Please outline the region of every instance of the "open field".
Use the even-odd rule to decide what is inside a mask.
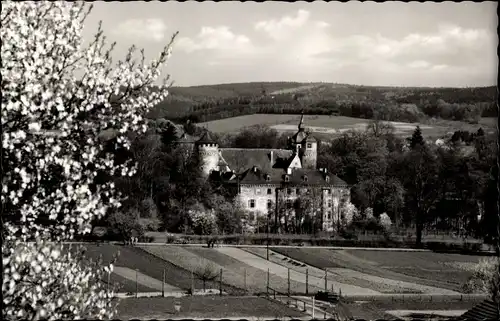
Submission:
[[[124,320],[135,319],[150,319],[191,318],[231,318],[238,317],[242,318],[259,317],[266,319],[273,319],[285,317],[305,317],[306,315],[294,309],[288,307],[284,305],[272,302],[264,298],[250,297],[242,297],[208,296],[198,297],[184,297],[176,299],[172,298],[132,298],[122,299],[118,307],[118,313],[116,318]],[[174,302],[180,302],[181,306],[180,312],[175,312],[174,307]]]
[[[246,264],[255,268],[265,271],[269,270],[270,273],[278,276],[284,279],[288,279],[288,273],[290,273],[290,279],[302,284],[299,288],[291,288],[290,291],[296,293],[306,293],[306,274],[291,270],[282,265],[267,261],[265,258],[259,256],[238,248],[218,248],[217,250],[236,259],[241,261]],[[380,292],[345,283],[341,283],[334,280],[327,280],[327,288],[342,289],[342,292],[351,295],[378,295]],[[309,291],[314,293],[319,290],[324,289],[325,283],[324,277],[318,277],[311,275],[308,278]],[[272,282],[269,287],[274,288]]]
[[[368,274],[372,276],[444,289],[461,292],[463,282],[470,276],[470,272],[462,270],[454,266],[451,262],[477,262],[480,257],[454,254],[445,254],[429,252],[406,252],[376,251],[366,254],[371,251],[355,250],[306,249],[283,248],[272,248],[272,250],[296,260],[321,269],[327,269],[333,273],[337,273],[355,277],[360,277],[357,273]],[[392,261],[394,265],[390,265]]]
[[[345,304],[355,319],[362,319],[369,320],[382,319],[389,320],[397,318],[389,312],[397,311],[402,312],[402,310],[413,310],[415,312],[420,311],[420,313],[427,312],[434,310],[435,312],[440,311],[455,311],[455,316],[459,310],[462,312],[470,309],[480,302],[480,300],[476,301],[441,301],[437,302],[421,301],[396,301],[390,300],[378,301],[359,301],[349,302]]]
[[[125,267],[119,266],[114,266],[114,273],[127,280],[135,285],[136,279],[139,286],[140,284],[142,288],[152,289],[155,291],[160,291],[164,289],[166,293],[181,292],[182,290],[169,284],[162,284],[162,281],[151,277],[142,273]],[[151,292],[152,290],[147,290],[142,291],[139,289],[137,289],[138,292]],[[135,288],[125,292],[135,292],[136,290]],[[124,292],[123,290],[119,292]]]
[[[251,115],[241,116],[223,119],[202,123],[198,125],[207,128],[211,131],[218,133],[238,133],[242,128],[257,125],[265,125],[270,126],[282,124],[296,124],[295,127],[297,127],[298,122],[300,119],[300,115],[269,114],[255,114]]]
[[[412,284],[406,285],[401,282],[382,278],[378,278],[370,275],[358,272],[357,274],[353,271],[342,271],[346,273],[339,272],[336,268],[334,272],[329,268],[327,275],[328,279],[346,284],[350,284],[361,287],[374,290],[383,293],[423,293],[425,289],[421,286]],[[270,250],[270,261],[284,266],[298,272],[321,278],[325,278],[325,271],[310,265],[302,264],[299,265],[298,262],[276,252]],[[260,248],[247,248],[246,251],[253,253],[266,259],[266,249]],[[333,290],[338,291],[338,289]]]
[[[244,283],[243,276],[236,273],[232,270],[226,268],[209,259],[205,258],[178,246],[163,246],[147,246],[143,247],[143,250],[159,258],[188,271],[192,271],[196,278],[197,274],[206,272],[208,275],[215,276],[215,281],[206,281],[206,288],[210,288],[215,289],[219,288],[219,274],[222,268],[223,287],[223,291],[232,294],[244,294]]]
[[[133,279],[127,278],[114,272],[110,276],[110,283],[112,287],[113,285],[116,293],[135,293],[136,291],[141,292],[151,292],[158,291],[155,286],[154,288],[144,285],[140,282],[143,278],[140,278],[136,289],[135,275],[133,275]],[[107,283],[107,276],[101,281]]]
[[[129,271],[124,275],[129,277],[128,281],[123,284],[128,288],[120,292],[135,292],[135,281],[129,280],[132,278],[135,280],[135,275],[130,275],[130,271],[138,269],[141,274],[157,280],[161,283],[164,269],[166,272],[166,276],[165,280],[168,285],[181,289],[182,291],[186,291],[191,288],[192,283],[191,276],[191,272],[153,255],[141,249],[136,247],[106,244],[99,245],[91,244],[86,244],[85,247],[87,250],[85,254],[86,257],[95,261],[102,256],[102,263],[108,265],[112,260],[115,255],[119,254],[114,266],[126,268],[121,271]],[[196,278],[193,283],[195,289],[203,289],[203,283]],[[149,278],[145,285],[149,289],[152,285]],[[121,276],[121,280],[128,279]],[[153,290],[158,290],[156,285]],[[212,288],[210,287],[207,282],[207,288]],[[134,287],[132,288],[131,281]]]
[[[267,270],[265,271],[246,264],[230,256],[220,252],[216,249],[199,247],[186,247],[186,250],[195,253],[200,256],[218,263],[227,269],[237,273],[237,280],[230,279],[227,275],[222,277],[229,283],[234,284],[239,284],[244,281],[244,275],[246,272],[246,286],[249,292],[258,293],[266,293],[267,275]],[[288,286],[287,279],[274,274],[269,274],[270,284],[276,290],[283,293],[287,292]],[[302,289],[305,284],[291,280],[290,285],[291,289]]]
[[[255,125],[266,125],[277,130],[279,132],[293,132],[297,130],[297,125],[300,119],[301,115],[265,114],[256,114],[216,120],[204,123],[200,123],[200,126],[206,127],[211,131],[219,133],[237,133],[243,128]],[[462,122],[440,120],[427,124],[394,122],[390,122],[395,128],[395,134],[403,136],[409,136],[419,124],[425,137],[441,137],[445,135],[450,134],[457,130],[463,130],[476,131],[481,127],[492,130],[495,126],[496,119],[484,118],[479,124],[473,125]],[[340,116],[314,115],[304,115],[306,127],[316,134],[325,135],[337,135],[351,129],[360,130],[365,130],[367,125],[372,120]]]
[[[410,276],[441,282],[446,282],[457,287],[459,287],[466,282],[472,273],[464,268],[460,268],[460,264],[454,263],[464,263],[469,266],[480,261],[481,256],[477,256],[454,254],[448,254],[424,252],[414,253],[391,253],[383,252],[375,255],[369,251],[364,251],[346,251],[347,254],[359,259],[366,260],[369,265],[380,267],[379,268]]]

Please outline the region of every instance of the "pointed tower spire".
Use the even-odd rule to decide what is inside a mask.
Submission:
[[[301,131],[305,129],[304,120],[304,114],[302,110],[301,118],[298,126],[299,131]]]

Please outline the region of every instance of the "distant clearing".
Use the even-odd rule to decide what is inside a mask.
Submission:
[[[319,86],[319,85],[314,84],[312,85],[304,85],[293,88],[289,88],[285,89],[277,90],[270,93],[272,95],[287,94],[291,94],[305,91],[313,89]]]
[[[257,125],[265,125],[275,129],[279,132],[293,132],[297,130],[297,125],[300,119],[301,115],[267,114],[255,114],[253,115],[242,116],[201,123],[199,125],[209,129],[210,131],[218,133],[236,133],[247,127]],[[463,130],[476,131],[480,127],[492,129],[495,125],[497,119],[489,118],[482,118],[479,124],[471,124],[455,121],[447,121],[441,120],[431,121],[427,124],[396,122],[390,122],[395,128],[395,134],[403,136],[410,136],[417,125],[420,125],[424,135],[428,137],[441,137],[446,135],[450,135],[457,130]],[[371,120],[341,116],[313,115],[304,115],[306,126],[313,132],[319,134],[333,135],[342,133],[349,130],[365,130]]]

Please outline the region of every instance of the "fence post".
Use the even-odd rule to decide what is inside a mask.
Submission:
[[[162,297],[165,297],[165,284],[166,272],[164,268],[163,271],[162,286]]]
[[[247,272],[245,267],[244,272],[244,289],[246,295],[247,293]]]
[[[315,296],[313,296],[312,305],[312,319],[315,319]]]
[[[136,296],[135,296],[137,299],[138,295],[138,270],[136,267]]]
[[[326,293],[328,289],[327,286],[327,271],[325,268],[325,272],[324,287]]]
[[[223,271],[221,267],[220,272],[220,277],[219,284],[220,296],[222,296],[222,275]]]
[[[191,292],[193,296],[194,294],[194,272],[192,268],[191,270]]]
[[[268,267],[267,276],[267,291],[269,291],[270,281],[270,270]]]
[[[306,269],[306,295],[308,295],[308,269]]]
[[[290,268],[288,268],[288,296],[290,296]]]

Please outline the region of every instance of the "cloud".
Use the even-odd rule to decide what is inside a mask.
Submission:
[[[165,23],[161,19],[153,18],[147,19],[129,19],[124,21],[117,26],[113,31],[114,34],[124,37],[137,38],[144,40],[153,41],[158,42],[164,39],[166,27]]]
[[[305,25],[308,21],[310,17],[310,12],[306,10],[301,9],[297,11],[296,16],[285,16],[278,20],[277,19],[273,19],[265,21],[260,21],[255,24],[255,30],[267,32],[268,36],[277,40],[282,38],[287,37],[295,30]]]
[[[412,62],[407,65],[408,67],[418,69],[424,69],[429,67],[432,65],[429,62],[421,60],[417,60]]]
[[[252,47],[250,39],[244,35],[239,35],[232,32],[228,26],[209,27],[201,27],[201,30],[195,38],[183,37],[178,40],[175,46],[189,53],[202,50],[212,50],[223,51],[227,50],[236,51],[240,51],[247,50]]]
[[[441,25],[435,33],[429,34],[412,33],[400,39],[387,38],[379,34],[375,36],[357,35],[336,39],[331,38],[327,41],[331,46],[330,50],[317,54],[316,58],[326,61],[339,61],[346,63],[373,64],[379,66],[393,64],[410,68],[429,68],[433,70],[442,70],[445,66],[449,68],[476,67],[487,66],[491,69],[491,62],[497,59],[495,50],[498,40],[496,36],[484,29],[466,29],[452,25]]]

